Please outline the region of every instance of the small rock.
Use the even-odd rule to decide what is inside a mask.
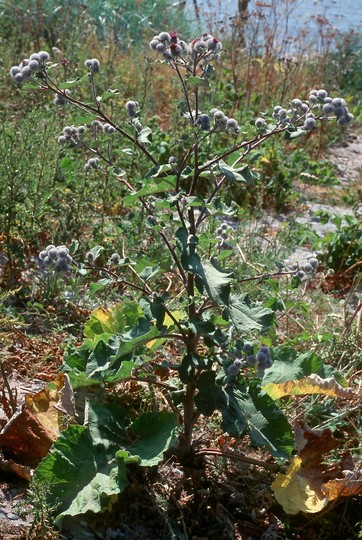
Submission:
[[[20,516],[18,514],[11,512],[8,515],[7,513],[7,518],[11,520],[16,520],[20,519]]]

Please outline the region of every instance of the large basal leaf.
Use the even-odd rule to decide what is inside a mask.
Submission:
[[[89,511],[95,513],[111,510],[112,505],[117,499],[119,494],[124,491],[128,484],[126,466],[129,463],[138,463],[138,458],[130,456],[128,452],[121,451],[116,453],[116,458],[114,463],[106,463],[94,476],[87,485],[84,486],[76,495],[69,507],[57,516],[55,523],[59,525],[65,516],[76,516],[84,514]]]
[[[105,403],[101,404],[96,402],[87,401],[85,412],[85,425],[87,426],[93,442],[97,446],[103,447],[108,457],[113,457],[115,452],[119,450],[120,446],[125,447],[129,441],[126,432],[130,422],[129,418],[124,408],[120,405],[116,403]]]
[[[255,330],[264,331],[268,329],[272,326],[274,317],[274,312],[270,309],[259,305],[251,301],[247,294],[243,295],[233,295],[230,297],[229,312],[233,323],[238,331],[245,333],[251,332]]]
[[[70,425],[58,438],[54,443],[50,452],[46,458],[45,457],[36,470],[36,477],[51,484],[51,488],[48,498],[49,502],[53,505],[57,502],[61,502],[66,507],[74,497],[97,473],[97,463],[93,443],[89,433],[86,427],[78,425]]]
[[[226,388],[226,393],[228,400],[227,406],[219,407],[223,417],[223,427],[233,436],[239,438],[248,431],[252,442],[256,446],[267,446],[272,454],[276,456],[285,457],[289,456],[293,448],[294,438],[288,422],[281,410],[279,410],[274,401],[258,387],[256,383],[251,383],[248,388],[240,384],[236,384]]]
[[[119,493],[123,491],[128,484],[126,473],[126,464],[131,463],[140,463],[140,458],[129,453],[124,447],[127,440],[124,430],[129,421],[121,409],[113,404],[103,405],[93,403],[88,405],[86,414],[88,426],[70,425],[58,438],[53,445],[49,454],[40,464],[35,472],[37,478],[46,482],[51,486],[48,496],[49,504],[61,503],[61,512],[56,519],[58,524],[65,515],[74,516],[88,511],[99,512],[109,509]]]
[[[176,415],[167,411],[159,412],[148,412],[141,415],[130,427],[130,428],[137,437],[137,440],[127,449],[134,455],[141,457],[141,465],[146,466],[152,466],[156,465],[162,461],[164,452],[170,448],[174,442],[175,435],[177,427],[177,420]]]

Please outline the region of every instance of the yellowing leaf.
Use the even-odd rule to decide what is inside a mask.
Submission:
[[[171,312],[172,315],[177,322],[185,318],[185,314],[179,310],[174,310],[176,311]],[[163,324],[167,327],[172,326],[174,323],[170,316],[166,313]]]
[[[324,379],[315,374],[313,374],[295,381],[288,381],[281,383],[270,383],[263,386],[263,390],[273,399],[278,399],[285,396],[292,395],[321,394],[336,397],[350,397],[354,395],[352,388],[344,388],[332,377]]]
[[[64,413],[59,410],[58,403],[61,398],[61,392],[64,386],[65,378],[65,374],[59,374],[57,378],[52,381],[42,390],[34,394],[27,394],[25,397],[25,403],[27,408],[40,423],[48,430],[52,430],[57,435],[59,434],[64,416]]]
[[[272,485],[273,490],[277,501],[281,504],[285,512],[292,515],[296,514],[301,511],[311,513],[316,513],[322,510],[328,502],[328,499],[323,495],[319,489],[312,486],[311,480],[299,474],[302,464],[302,459],[299,457],[294,457],[291,464],[288,469],[286,474],[279,473]]]
[[[166,338],[160,338],[149,341],[146,345],[146,347],[153,350],[157,349],[160,346],[166,341]],[[174,326],[174,322],[168,313],[166,313],[164,318],[163,325],[167,328]],[[176,310],[172,312],[171,313],[177,322],[185,318],[185,314],[179,310]]]

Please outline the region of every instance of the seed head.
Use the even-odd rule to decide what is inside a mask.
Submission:
[[[153,38],[150,42],[149,45],[152,51],[153,50],[157,50],[157,47],[160,43],[161,42],[157,39]]]
[[[306,131],[314,131],[316,128],[317,130],[317,126],[315,118],[309,117],[305,119],[305,121],[303,127]]]
[[[327,97],[328,95],[327,91],[323,89],[321,89],[317,91],[317,97],[323,99]]]
[[[36,54],[39,56],[40,60],[44,62],[48,60],[49,60],[50,56],[48,52],[45,51],[41,51]]]
[[[24,78],[26,78],[30,77],[30,76],[32,72],[29,66],[30,65],[27,65],[22,68],[21,72]]]
[[[231,131],[238,132],[239,130],[239,126],[237,121],[233,118],[228,118],[227,122],[226,123],[226,128],[230,130]]]
[[[266,123],[264,119],[262,118],[257,118],[255,121],[255,126],[257,129],[261,129],[261,128],[265,127]]]
[[[256,356],[256,359],[259,364],[261,364],[266,363],[269,357],[268,355],[261,351],[260,350]]]
[[[53,260],[57,258],[58,256],[58,251],[56,247],[54,247],[48,250],[48,257],[52,259]]]
[[[292,104],[298,109],[300,109],[301,108],[303,104],[301,100],[296,98],[292,100]]]
[[[120,259],[120,255],[117,253],[113,253],[111,256],[111,261],[112,263],[117,265],[118,263],[119,265]]]
[[[20,73],[16,73],[13,77],[14,81],[18,83],[22,83],[23,82],[25,78],[21,72]]]
[[[200,114],[196,121],[196,124],[198,124],[202,130],[206,130],[206,131],[210,129],[210,119],[209,115],[205,114]]]
[[[13,66],[12,68],[11,66],[10,73],[9,71],[11,77],[14,77],[16,74],[21,73],[21,68],[18,66]]]
[[[167,32],[161,32],[158,37],[159,41],[164,41],[168,43],[171,43],[171,37],[169,33]]]
[[[228,370],[228,374],[232,376],[236,376],[238,375],[240,370],[239,369],[235,364],[233,364],[229,366],[227,372]]]
[[[270,351],[268,347],[263,345],[263,346],[260,347],[259,352],[263,353],[269,357],[270,355]]]
[[[107,123],[103,125],[103,132],[109,135],[111,135],[115,133],[116,129],[111,125]]]
[[[28,66],[32,72],[35,72],[39,70],[40,69],[40,65],[38,60],[32,59],[31,59],[28,65]]]
[[[333,114],[335,109],[333,105],[334,104],[329,103],[325,103],[323,106],[323,113],[328,115]]]
[[[98,73],[100,70],[100,63],[98,59],[94,58],[93,59],[89,59],[85,60],[84,64],[88,69],[90,73]]]
[[[130,117],[135,117],[137,114],[137,108],[139,104],[135,101],[127,101],[126,104],[126,108],[127,112]]]

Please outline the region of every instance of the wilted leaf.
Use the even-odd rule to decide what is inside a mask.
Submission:
[[[47,455],[52,444],[57,436],[54,431],[44,427],[39,420],[24,406],[21,411],[12,417],[0,434],[0,446],[6,458],[10,458],[21,464],[27,465],[31,467],[36,467],[39,463],[41,459]]]
[[[15,474],[19,477],[29,481],[31,476],[31,470],[29,466],[20,465],[12,460],[5,460],[0,453],[0,471]]]
[[[351,397],[355,394],[351,388],[344,388],[332,377],[323,380],[319,375],[314,374],[294,381],[290,380],[280,384],[270,383],[263,386],[263,390],[267,393],[275,400],[288,395],[296,395],[317,394],[326,395],[334,397],[342,397],[346,398]]]
[[[277,501],[281,504],[284,510],[287,514],[294,515],[301,511],[312,513],[320,512],[326,505],[328,501],[318,489],[316,490],[311,484],[311,480],[299,474],[302,464],[302,459],[299,457],[293,457],[291,464],[288,469],[286,474],[278,473],[276,480],[271,484]]]
[[[65,414],[73,416],[75,412],[74,408],[71,404],[71,400],[74,404],[73,394],[66,374],[60,374],[42,390],[34,394],[25,394],[25,405],[29,411],[33,414],[46,429],[53,431],[56,438],[62,428]],[[66,410],[63,409],[65,405]]]
[[[286,474],[279,473],[272,485],[277,500],[288,514],[295,514],[301,511],[311,513],[320,512],[329,502],[342,496],[356,495],[362,493],[362,476],[361,469],[356,466],[350,454],[346,453],[343,457],[342,461],[326,465],[324,461],[324,454],[334,449],[339,445],[339,441],[334,437],[329,429],[319,431],[308,428],[302,421],[296,425],[295,436],[299,455],[294,458]]]
[[[71,415],[74,411],[69,404],[72,400],[72,394],[67,375],[61,373],[55,380],[50,382],[44,389],[36,393],[25,395],[25,403],[21,411],[15,414],[9,421],[0,434],[0,445],[6,457],[13,458],[16,462],[33,467],[37,466],[40,460],[46,456],[52,444],[58,436],[64,425],[65,416]]]
[[[321,489],[328,499],[330,501],[334,500],[342,496],[354,496],[362,493],[362,474],[361,469],[356,469],[354,470],[343,470],[341,474],[342,478],[338,478],[331,480],[326,483],[322,485]]]

